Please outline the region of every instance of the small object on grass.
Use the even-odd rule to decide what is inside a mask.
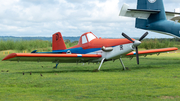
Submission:
[[[1,72],[4,72],[2,69]]]
[[[24,71],[23,74],[24,76]]]
[[[30,71],[30,76],[32,74]]]
[[[8,72],[9,72],[9,70],[5,71]]]
[[[42,74],[39,75],[44,76]]]

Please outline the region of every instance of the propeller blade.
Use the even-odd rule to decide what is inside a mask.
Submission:
[[[138,48],[136,46],[136,55],[137,63],[139,66],[139,59]]]
[[[144,39],[148,34],[148,32],[147,32],[138,40],[140,41]]]
[[[139,64],[139,60],[138,47],[136,46],[140,45],[141,42],[140,41],[144,39],[148,34],[148,33],[147,31],[144,35],[143,34],[139,40],[139,43],[138,41],[134,41],[128,36],[124,33],[122,33],[122,37],[123,36],[130,41],[134,43],[134,45],[136,48],[136,56],[138,66]]]
[[[122,33],[122,37],[123,36],[130,41],[134,43],[134,41],[128,36],[124,33]]]

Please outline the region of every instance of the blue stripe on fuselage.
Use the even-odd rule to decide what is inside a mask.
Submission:
[[[78,54],[87,54],[93,52],[95,52],[101,50],[101,48],[97,48],[83,49],[82,47],[78,47],[78,48],[67,49],[63,50],[54,50],[51,52],[36,52],[39,53],[50,53],[48,54],[53,53],[65,53],[69,50],[71,53]],[[114,47],[116,46],[111,46]],[[117,44],[117,46],[118,46],[118,45]]]

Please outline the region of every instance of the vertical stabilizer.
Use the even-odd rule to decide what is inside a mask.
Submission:
[[[161,20],[166,20],[166,16],[164,8],[163,0],[138,0],[137,3],[137,9],[150,10],[160,10],[160,11],[159,13],[151,14],[148,19],[141,19],[137,18],[136,21],[136,28],[140,28],[145,29],[146,27],[145,25]]]
[[[66,49],[66,45],[65,44],[62,36],[60,32],[58,32],[52,35],[52,50],[62,50]]]

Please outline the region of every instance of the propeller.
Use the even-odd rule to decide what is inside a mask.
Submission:
[[[148,32],[147,32],[142,36],[141,37],[139,40],[140,41],[144,39],[148,34]]]
[[[122,37],[123,36],[127,39],[134,43],[134,41],[128,36],[124,33],[122,33]]]
[[[146,32],[146,33],[142,35],[140,39],[138,40],[133,41],[129,36],[124,33],[122,33],[122,37],[123,36],[130,41],[133,42],[134,47],[135,45],[136,50],[136,54],[137,64],[139,64],[139,60],[138,47],[141,43],[140,41],[144,39],[148,34],[148,32]]]

